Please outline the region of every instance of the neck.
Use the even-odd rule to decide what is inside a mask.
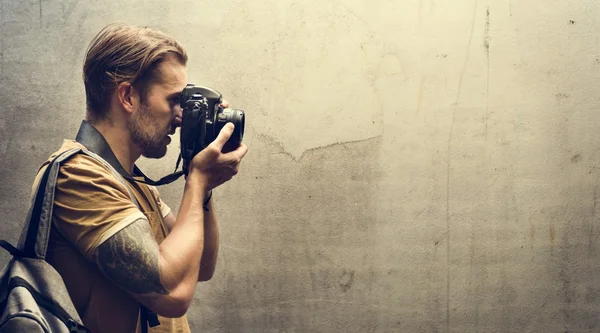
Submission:
[[[135,162],[141,155],[139,148],[132,143],[129,131],[123,126],[116,126],[113,122],[103,121],[101,122],[96,122],[92,125],[102,134],[121,165],[130,175],[132,175]]]

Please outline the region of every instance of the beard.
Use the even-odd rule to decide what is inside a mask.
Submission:
[[[144,104],[142,104],[139,111],[135,117],[129,120],[127,126],[134,144],[141,150],[142,156],[149,158],[158,159],[163,157],[166,155],[168,142],[165,139],[169,133],[170,127],[165,128],[158,123],[150,114],[148,106]]]

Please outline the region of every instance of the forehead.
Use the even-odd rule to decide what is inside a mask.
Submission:
[[[187,71],[185,66],[174,56],[167,56],[156,68],[157,71],[156,80],[151,90],[161,89],[163,93],[168,94],[181,91],[186,87],[187,81]]]

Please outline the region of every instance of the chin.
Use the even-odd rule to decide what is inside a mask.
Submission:
[[[143,152],[142,155],[143,156],[146,158],[153,159],[159,159],[165,156],[167,152],[167,148],[165,145],[164,147],[156,149],[153,149],[149,151]]]

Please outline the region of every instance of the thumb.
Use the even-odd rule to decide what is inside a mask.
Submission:
[[[225,144],[229,139],[232,135],[234,130],[234,126],[233,123],[229,122],[221,129],[217,137],[213,142],[217,147],[221,150]]]

